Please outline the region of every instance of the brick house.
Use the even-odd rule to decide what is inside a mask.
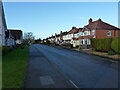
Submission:
[[[50,36],[49,41],[53,43],[54,42],[59,43],[57,44],[65,43],[69,43],[73,45],[73,47],[80,46],[82,48],[89,48],[91,47],[91,43],[90,39],[93,38],[99,39],[102,38],[118,37],[120,37],[120,28],[114,26],[102,21],[101,19],[95,20],[97,21],[92,21],[91,17],[88,22],[88,25],[87,25],[82,28],[78,28],[74,27],[73,26],[71,30],[67,32],[62,32],[61,30],[60,34],[54,34],[56,35],[51,37]]]
[[[91,18],[89,20],[89,24],[85,26],[84,27],[82,31],[83,32],[83,36],[79,37],[80,39],[81,37],[82,45],[89,45],[87,46],[91,45],[90,39],[93,38],[99,39],[102,38],[119,37],[120,37],[120,29],[114,26],[102,21],[103,20],[99,19],[93,22]]]

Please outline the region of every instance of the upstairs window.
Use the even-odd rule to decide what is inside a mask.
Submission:
[[[92,34],[94,37],[95,33],[95,30],[92,30]]]
[[[84,36],[87,36],[87,32],[84,32]]]
[[[111,31],[107,31],[107,36],[111,36]]]

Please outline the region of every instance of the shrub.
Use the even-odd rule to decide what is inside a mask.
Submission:
[[[79,48],[79,45],[77,45],[76,48]]]
[[[120,54],[120,37],[116,37],[114,38],[113,39],[111,44],[111,48],[117,53]]]
[[[111,51],[108,51],[108,55],[112,55],[116,54],[113,50],[109,50]]]

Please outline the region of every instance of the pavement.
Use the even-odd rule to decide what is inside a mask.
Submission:
[[[35,44],[30,46],[30,55],[29,59],[28,68],[25,80],[25,88],[120,88],[119,81],[120,81],[118,75],[119,77],[120,68],[119,64],[114,63],[106,61],[106,58],[104,58],[79,52],[65,49],[58,47],[54,47],[43,45],[42,45]]]

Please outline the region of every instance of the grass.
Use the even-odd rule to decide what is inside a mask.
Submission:
[[[26,45],[24,49],[18,48],[7,54],[3,56],[2,61],[2,88],[23,88],[25,75],[27,63],[29,52],[28,54],[29,49],[28,45],[27,47]]]

